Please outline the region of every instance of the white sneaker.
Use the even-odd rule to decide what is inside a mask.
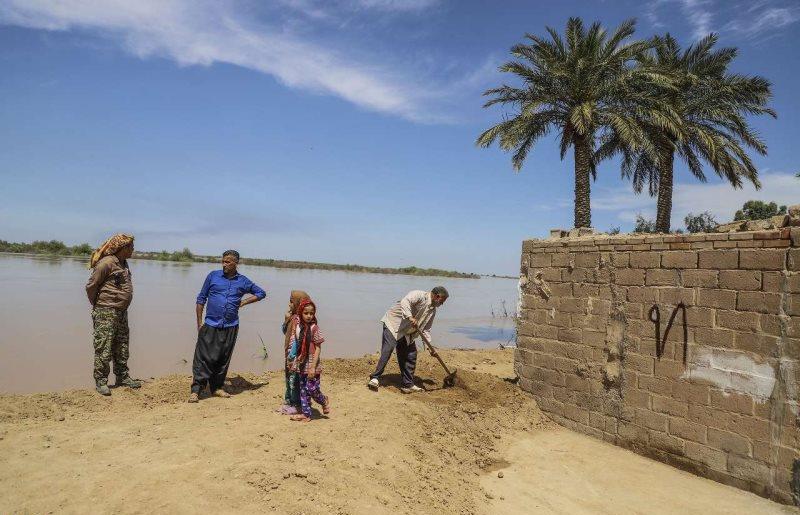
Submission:
[[[405,394],[409,394],[417,392],[424,391],[423,389],[415,385],[413,385],[409,387],[402,387],[400,388],[401,392]]]
[[[371,378],[367,384],[368,387],[372,390],[377,391],[379,388],[379,382],[377,378]]]

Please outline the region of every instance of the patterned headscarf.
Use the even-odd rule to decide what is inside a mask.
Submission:
[[[316,304],[310,299],[304,299],[299,304],[297,308],[296,314],[299,320],[297,322],[300,328],[300,346],[297,359],[299,364],[300,363],[304,362],[308,354],[313,337],[313,327],[317,324],[316,313]],[[303,318],[303,311],[305,307],[310,305],[314,308],[315,314],[310,323],[306,323]]]
[[[296,313],[299,303],[303,300],[310,299],[309,295],[304,291],[300,290],[292,290],[290,297],[290,302],[292,307],[291,310],[292,315]],[[293,317],[294,316],[290,316],[287,322],[287,328],[285,334],[285,340],[284,345],[285,353],[288,352],[289,347],[292,335],[295,335],[296,325]]]
[[[122,233],[118,233],[107,240],[93,252],[89,263],[88,268],[94,268],[99,260],[103,257],[114,254],[124,247],[133,243],[134,241],[134,236]]]

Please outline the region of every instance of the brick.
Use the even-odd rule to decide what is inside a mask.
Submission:
[[[753,270],[723,270],[719,272],[719,287],[724,289],[739,290],[760,290],[762,282],[762,272]]]
[[[710,406],[691,404],[689,410],[688,420],[711,428],[711,427],[723,430],[727,430],[732,415],[727,411]]]
[[[634,268],[657,268],[661,266],[661,252],[636,252],[630,254],[630,266]]]
[[[709,446],[728,452],[738,454],[742,456],[750,456],[750,443],[748,439],[737,434],[727,431],[723,431],[713,428],[709,428],[707,435]]]
[[[571,404],[564,404],[563,409],[563,416],[569,419],[582,424],[589,425],[589,412],[579,407],[575,406]]]
[[[620,285],[641,286],[645,284],[645,270],[641,269],[623,269],[621,270],[617,270],[615,276],[615,282]]]
[[[599,266],[599,253],[595,252],[583,252],[575,255],[575,267],[592,268]]]
[[[787,269],[791,271],[800,271],[800,249],[792,249],[788,251],[787,264]]]
[[[754,332],[759,330],[759,325],[760,317],[757,313],[747,312],[717,310],[716,315],[716,324],[721,327],[741,331],[745,331]]]
[[[768,420],[744,415],[732,414],[728,427],[730,431],[734,432],[751,440],[769,440],[771,436],[770,428],[770,424]]]
[[[714,311],[710,308],[690,306],[686,307],[687,313],[687,324],[691,327],[712,327],[714,322]],[[680,323],[680,318],[676,318],[676,323]]]
[[[577,283],[572,285],[574,294],[572,294],[576,297],[597,297],[599,294],[600,285],[585,283]]]
[[[725,452],[696,443],[687,441],[685,445],[685,451],[684,455],[689,458],[704,464],[714,470],[721,471],[726,471],[727,467],[727,455]]]
[[[561,298],[559,301],[558,310],[563,313],[586,313],[588,309],[588,298]]]
[[[652,396],[652,407],[653,411],[679,417],[686,417],[688,414],[688,404],[684,402],[667,397],[655,395],[657,396]]]
[[[627,369],[634,370],[642,374],[649,375],[653,375],[654,371],[654,357],[646,356],[630,352],[626,353],[624,358],[623,367]]]
[[[734,348],[735,332],[730,330],[714,328],[713,329],[701,328],[696,328],[694,332],[694,342],[699,345],[703,345],[717,347]]]
[[[781,295],[776,293],[753,292],[749,291],[742,291],[738,293],[736,309],[740,311],[747,311],[772,314],[778,314],[780,309]]]
[[[731,455],[728,461],[728,471],[734,476],[748,481],[752,481],[765,486],[771,484],[771,475],[770,468],[765,464],[754,459],[739,457],[741,456]]]
[[[786,294],[787,299],[786,308],[786,314],[793,316],[800,316],[800,294]]]
[[[656,303],[658,299],[658,290],[654,288],[633,286],[627,288],[626,296],[628,301],[633,302],[652,303]]]
[[[773,336],[761,333],[741,333],[736,333],[734,347],[741,350],[765,356],[777,355],[779,337]]]
[[[760,321],[760,327],[763,332],[769,335],[777,336],[781,336],[781,323],[780,318],[776,315],[766,314],[762,314]]]
[[[693,268],[698,268],[698,256],[697,252],[691,251],[669,251],[662,254],[662,268],[680,268],[682,269]]]
[[[539,268],[542,267],[550,267],[552,263],[552,259],[551,254],[532,254],[529,260],[529,266]]]
[[[617,433],[620,439],[624,443],[646,443],[648,440],[648,434],[646,429],[638,425],[626,422],[620,422],[618,425],[618,429]]]
[[[787,251],[779,249],[745,249],[740,251],[740,268],[745,269],[770,270],[783,270]]]
[[[748,415],[752,415],[754,409],[753,400],[749,395],[734,393],[728,393],[713,389],[710,396],[710,403],[712,407],[719,408],[728,412],[733,412]]]
[[[624,388],[622,393],[623,401],[628,405],[638,408],[649,409],[650,407],[650,396],[649,392],[633,388]]]
[[[729,240],[753,240],[753,233],[751,232],[740,232],[738,233],[733,233],[729,234]]]
[[[763,285],[761,289],[769,293],[780,293],[783,289],[783,274],[780,272],[764,272],[764,278]],[[797,293],[800,292],[800,274],[789,274],[789,291]]]
[[[664,378],[645,376],[638,376],[638,385],[639,389],[662,395],[670,395],[672,390],[672,381]]]
[[[697,293],[697,305],[705,307],[710,307],[726,309],[735,309],[736,303],[736,292],[732,290],[726,290],[706,289],[700,288]]]
[[[636,423],[644,427],[657,431],[667,432],[668,422],[668,417],[665,415],[657,413],[644,409],[637,408],[635,411],[635,419]]]
[[[665,451],[673,454],[682,455],[684,454],[684,447],[685,443],[683,439],[678,438],[659,431],[649,431],[649,443],[651,447]]]
[[[691,288],[667,287],[667,288],[658,288],[659,296],[659,300],[660,304],[675,305],[682,302],[686,305],[691,306],[694,302],[694,297],[695,291]]]
[[[719,272],[715,270],[681,270],[681,275],[682,285],[685,287],[693,287],[716,288],[718,287],[718,276]]]
[[[672,392],[671,394],[674,399],[686,401],[690,403],[709,404],[710,400],[710,388],[708,385],[680,380],[673,383]]]
[[[676,379],[682,376],[682,375],[685,370],[685,366],[682,362],[665,359],[655,361],[654,374],[656,376]]]
[[[676,436],[699,443],[704,444],[707,442],[707,427],[702,425],[685,420],[682,418],[669,418],[669,433]]]
[[[735,269],[739,268],[739,250],[710,250],[702,251],[699,251],[699,268],[706,269],[715,269],[719,270],[728,269]]]
[[[630,254],[622,252],[611,253],[611,262],[615,267],[622,268],[626,268],[630,266]]]
[[[646,272],[646,285],[651,286],[678,286],[678,271],[669,269],[648,269]]]

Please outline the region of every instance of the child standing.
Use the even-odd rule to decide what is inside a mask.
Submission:
[[[320,376],[322,369],[319,357],[322,344],[324,340],[319,329],[316,317],[316,306],[309,298],[299,302],[297,313],[294,318],[296,326],[295,337],[289,352],[289,357],[295,357],[291,368],[299,373],[301,413],[291,417],[292,421],[307,422],[311,421],[311,399],[322,405],[324,415],[330,413],[329,398],[322,394],[320,387]]]
[[[289,301],[288,308],[282,328],[283,333],[285,336],[284,346],[285,390],[284,403],[278,411],[282,414],[289,415],[295,415],[300,413],[300,395],[299,374],[291,369],[293,360],[288,358],[292,343],[295,338],[297,327],[295,314],[301,301],[310,299],[309,295],[305,292],[300,290],[292,290]]]

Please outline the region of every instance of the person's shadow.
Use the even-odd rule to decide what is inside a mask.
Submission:
[[[254,383],[249,381],[240,375],[237,375],[229,378],[225,388],[228,393],[232,395],[236,395],[245,391],[257,390],[269,384],[268,381]]]
[[[385,374],[381,376],[381,386],[391,386],[399,389],[402,384],[402,376],[398,373],[394,373],[390,374]],[[415,377],[415,384],[427,390],[436,389],[429,387],[437,384],[437,382],[427,378],[420,379],[422,378]]]

